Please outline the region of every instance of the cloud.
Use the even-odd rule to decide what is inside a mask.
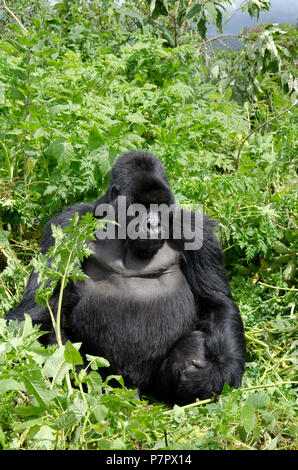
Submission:
[[[227,23],[224,28],[224,32],[227,34],[238,34],[240,30],[246,26],[251,26],[262,23],[266,22],[271,23],[279,23],[296,24],[298,16],[298,4],[297,0],[271,0],[271,7],[269,11],[260,15],[259,20],[250,17],[248,13],[243,13],[240,11],[229,21]],[[236,0],[235,3],[236,7],[240,7],[239,6],[244,0]],[[235,11],[232,7],[230,11]]]

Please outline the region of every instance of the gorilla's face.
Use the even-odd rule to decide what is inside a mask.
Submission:
[[[117,210],[122,213],[126,209],[126,224],[127,234],[125,242],[128,249],[134,254],[139,257],[145,258],[153,256],[162,246],[165,239],[169,237],[169,228],[162,225],[166,222],[162,219],[162,215],[158,207],[167,208],[176,202],[163,166],[159,159],[152,155],[146,152],[136,152],[132,151],[120,157],[112,169],[109,190],[109,200],[115,207],[117,204]],[[125,209],[122,205],[119,210],[119,200],[125,204]],[[116,216],[116,220],[119,220],[119,212]]]

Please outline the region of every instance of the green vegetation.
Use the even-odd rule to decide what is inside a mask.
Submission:
[[[24,1],[0,1],[0,271],[0,449],[297,449],[295,352],[297,337],[295,309],[296,283],[297,224],[295,220],[297,133],[297,85],[294,59],[297,52],[297,30],[291,25],[263,25],[240,34],[243,45],[241,51],[213,48],[213,39],[206,36],[206,22],[215,23],[221,36],[225,8],[231,1],[148,0],[143,2],[126,1],[120,5],[110,0],[64,0],[51,7],[46,0]],[[45,348],[37,341],[42,334],[27,315],[23,323],[6,325],[3,315],[19,301],[33,264],[44,282],[50,274],[46,259],[37,253],[42,228],[47,220],[67,204],[94,199],[105,189],[111,166],[119,154],[133,148],[143,148],[155,154],[163,161],[178,202],[183,205],[203,204],[205,212],[219,221],[221,238],[233,293],[245,324],[248,354],[246,371],[241,390],[225,388],[222,397],[171,409],[150,399],[138,401],[118,376],[119,388],[101,380],[100,368],[108,365],[104,358],[88,357],[88,367],[77,372],[75,367],[83,364],[78,345],[69,343]],[[62,230],[55,231],[56,262],[51,272],[52,286],[42,285],[37,298],[48,306],[52,288],[61,280],[61,296],[68,279],[79,279],[83,274],[74,261],[89,255],[83,240],[92,236],[93,221],[88,216],[84,221],[73,220],[65,244],[61,245]],[[270,7],[267,0],[249,0],[242,6],[255,16]],[[60,325],[55,325],[58,338]]]

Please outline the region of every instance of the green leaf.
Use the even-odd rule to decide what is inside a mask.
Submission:
[[[208,1],[205,5],[205,9],[207,10],[208,14],[208,16],[210,20],[213,24],[216,24],[217,16],[217,10],[214,4],[215,3],[209,2]]]
[[[199,14],[202,8],[202,5],[198,3],[198,4],[193,5],[187,8],[186,10],[185,19],[189,20],[193,18]]]
[[[197,24],[198,30],[202,38],[202,39],[206,39],[207,26],[206,25],[206,20],[205,16],[199,20]]]
[[[211,70],[210,72],[213,78],[217,78],[219,75],[219,70],[220,70],[218,65],[215,65]]]
[[[294,259],[292,259],[287,265],[285,268],[283,272],[283,276],[286,281],[287,281],[291,280],[294,276],[296,271],[296,260]]]
[[[10,90],[11,96],[16,99],[23,100],[21,101],[25,101],[26,98],[25,98],[24,94],[19,91],[16,87],[11,87]]]
[[[68,410],[59,417],[52,426],[54,429],[61,430],[66,430],[78,423],[80,422],[80,417],[72,410]]]
[[[222,21],[223,16],[221,11],[218,7],[216,10],[217,11],[216,20],[216,25],[217,27],[221,34],[223,32]]]
[[[43,444],[43,448],[47,449],[51,449],[52,447],[52,442],[56,440],[56,434],[54,430],[48,426],[44,425],[42,426],[41,426],[39,430],[34,436],[34,440],[38,441],[39,444]]]
[[[262,392],[256,392],[258,393],[251,394],[248,398],[246,402],[248,404],[255,408],[259,409],[263,409],[267,408],[270,402],[269,396],[266,393]]]
[[[254,429],[256,418],[255,409],[251,404],[247,403],[242,406],[241,411],[241,421],[246,431],[246,432],[250,432]]]
[[[22,374],[21,379],[25,386],[26,392],[33,395],[36,399],[41,407],[48,408],[51,400],[57,393],[53,394],[53,391],[49,390],[46,386],[44,379],[42,375],[41,370],[37,369],[26,371],[26,373]]]
[[[43,127],[39,127],[34,133],[34,138],[37,139],[41,137],[46,136],[47,134],[44,128]]]
[[[104,358],[87,354],[86,355],[86,359],[90,362],[90,366],[92,370],[95,370],[100,367],[109,367],[110,365],[110,363]]]
[[[128,114],[126,117],[127,120],[133,123],[138,123],[142,124],[146,122],[147,122],[147,118],[146,120],[140,111],[136,111],[138,112],[132,114]]]
[[[278,440],[278,436],[276,436],[264,450],[275,450],[277,446]]]
[[[53,384],[56,383],[60,386],[66,374],[71,368],[70,364],[64,359],[65,346],[61,346],[47,359],[44,365],[44,372],[47,377],[53,377]]]
[[[24,391],[24,387],[23,384],[20,383],[13,379],[9,378],[10,379],[1,379],[0,382],[0,394],[6,393],[8,391],[13,391],[11,390],[20,391]]]
[[[86,415],[88,408],[88,406],[86,402],[80,398],[76,397],[74,400],[73,404],[69,407],[69,411],[73,411],[76,415],[78,419],[79,420]]]
[[[93,393],[99,396],[102,394],[103,383],[102,378],[99,373],[98,373],[93,370],[87,375],[86,382],[87,380],[88,389],[89,393]]]
[[[16,425],[14,428],[14,431],[18,432],[26,429],[29,429],[34,426],[39,425],[37,426],[42,426],[44,423],[44,417],[39,417],[41,418],[37,418],[30,420],[28,420]]]
[[[87,399],[88,400],[88,404],[91,406],[92,412],[95,418],[98,423],[102,423],[106,417],[108,413],[108,408],[103,405],[99,403],[98,399],[94,397],[89,395]]]
[[[64,358],[67,362],[72,364],[73,368],[74,367],[77,365],[81,365],[83,364],[83,360],[81,355],[74,345],[69,341],[67,341],[67,343],[65,345]]]
[[[141,25],[142,27],[143,25],[143,20],[144,18],[136,11],[129,8],[123,7],[120,10],[125,16],[129,16],[130,18],[137,19]]]
[[[91,152],[92,151],[100,147],[106,142],[106,138],[103,135],[98,129],[96,125],[94,123],[94,125],[90,131],[88,138],[88,148]]]
[[[51,144],[45,152],[47,156],[51,156],[57,160],[58,166],[61,170],[62,169],[68,166],[71,159],[72,159],[74,152],[72,144],[68,142],[66,142],[64,138],[58,138]]]
[[[279,241],[275,241],[273,245],[273,250],[280,254],[285,254],[289,252],[288,246],[287,248],[283,243]]]
[[[31,335],[34,331],[33,324],[32,326],[32,321],[31,317],[27,314],[24,315],[25,319],[25,320],[23,324],[23,328],[22,337],[23,339]]]

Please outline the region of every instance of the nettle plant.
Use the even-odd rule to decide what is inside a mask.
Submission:
[[[36,300],[40,305],[48,308],[50,314],[58,345],[62,347],[61,330],[61,320],[63,293],[65,288],[70,280],[74,282],[84,279],[88,277],[83,271],[80,265],[84,258],[90,255],[92,251],[87,245],[86,240],[95,240],[94,230],[103,226],[102,222],[95,219],[91,213],[84,214],[80,222],[78,212],[73,218],[69,220],[70,224],[63,229],[59,226],[51,225],[52,233],[55,240],[55,244],[49,248],[46,254],[39,253],[37,257],[33,260],[33,266],[38,275],[39,287],[36,292]],[[57,309],[55,314],[49,301],[58,285],[59,295]]]

